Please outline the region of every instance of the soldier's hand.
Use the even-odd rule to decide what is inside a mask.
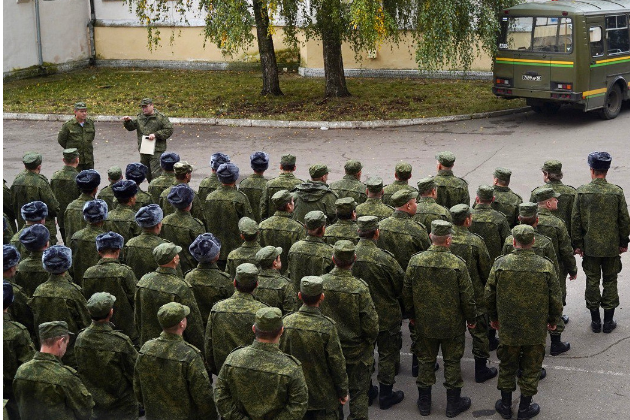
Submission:
[[[148,137],[149,140],[155,140],[155,134],[150,134]]]
[[[344,405],[348,402],[349,396],[349,395],[344,396],[346,397],[340,398],[339,399],[340,404]]]
[[[548,324],[547,327],[548,330],[551,331],[555,331],[557,327],[555,324]]]
[[[577,273],[576,273],[572,275],[570,273],[569,276],[569,280],[573,281],[574,280],[577,278]]]
[[[123,121],[131,121],[131,117],[127,116],[124,116],[123,119]]]
[[[467,327],[470,329],[475,329],[476,327],[476,323],[467,323]]]
[[[619,254],[620,254],[624,253],[628,251],[628,247],[619,247]]]
[[[413,326],[415,326],[415,319],[411,318],[409,318],[409,324]]]
[[[493,329],[498,330],[500,329],[500,326],[499,321],[490,321],[490,324]]]
[[[574,251],[574,255],[580,255],[582,258],[584,255],[583,251],[579,248],[576,248]]]

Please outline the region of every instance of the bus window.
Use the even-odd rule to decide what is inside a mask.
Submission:
[[[536,52],[572,53],[572,48],[573,30],[571,18],[543,17],[510,17],[508,18],[503,18],[499,46],[499,50],[512,50]]]
[[[604,51],[604,46],[602,36],[602,28],[598,26],[594,27],[590,27],[589,32],[590,43],[591,55],[594,57],[598,57],[603,55]]]
[[[614,16],[606,16],[606,37],[608,54],[613,54],[622,53],[630,51],[630,41],[627,20],[627,15],[618,15]]]

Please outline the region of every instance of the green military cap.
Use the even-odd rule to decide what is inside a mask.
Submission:
[[[383,179],[379,177],[375,176],[377,177],[371,177],[366,180],[366,186],[368,190],[369,191],[373,193],[378,193],[382,191],[383,189]]]
[[[296,161],[296,156],[295,156],[291,154],[287,154],[282,156],[281,155],[280,164],[283,165],[295,165]]]
[[[26,168],[31,169],[35,169],[42,163],[42,159],[43,159],[41,154],[36,152],[28,152],[23,155],[23,157],[22,161]]]
[[[408,189],[401,189],[392,195],[391,200],[392,205],[397,208],[401,207],[407,203],[411,200],[417,198],[419,192]]]
[[[323,212],[318,210],[308,212],[305,216],[304,221],[305,226],[309,230],[313,230],[321,227],[325,225],[327,218]]]
[[[404,162],[398,162],[395,167],[395,173],[399,175],[407,176],[411,175],[412,171],[412,165],[408,163]]]
[[[68,335],[73,333],[69,332],[67,323],[64,321],[52,321],[50,322],[46,322],[39,325],[39,334],[40,342],[47,339]]]
[[[333,255],[335,259],[339,262],[345,263],[350,262],[354,260],[356,248],[353,242],[346,240],[339,240],[334,244],[333,249]]]
[[[477,197],[481,200],[492,200],[494,197],[494,190],[492,186],[486,185],[482,185],[478,187],[477,192]]]
[[[557,174],[561,173],[562,169],[562,164],[560,161],[556,160],[549,160],[545,161],[541,169],[544,172]]]
[[[153,104],[153,102],[151,98],[143,98],[140,102],[139,106],[144,106]]]
[[[353,197],[346,197],[335,200],[335,206],[337,214],[348,215],[352,214],[356,207],[356,203]]]
[[[282,207],[291,201],[293,198],[292,194],[287,190],[281,190],[277,192],[271,197],[271,201],[275,209]]]
[[[74,109],[76,110],[87,109],[87,104],[86,106],[85,102],[76,102],[74,105]]]
[[[454,165],[456,158],[454,154],[452,152],[448,151],[443,151],[436,154],[435,157],[438,162],[445,167],[451,167]]]
[[[516,225],[512,230],[512,236],[519,244],[524,245],[528,245],[532,243],[534,239],[535,233],[534,228],[529,225]]]
[[[75,158],[79,157],[79,152],[77,148],[68,148],[63,150],[63,156],[65,160],[70,161],[74,160]]]
[[[509,169],[501,167],[497,167],[492,175],[496,178],[503,181],[509,182],[511,177],[512,171]]]
[[[176,175],[181,175],[185,174],[190,173],[193,171],[193,166],[186,161],[181,161],[174,164],[173,169]]]
[[[360,216],[357,220],[358,229],[363,232],[375,231],[378,227],[379,219],[375,216]]]
[[[173,260],[178,253],[182,251],[182,247],[176,245],[170,242],[165,242],[155,247],[152,253],[155,260],[158,265],[162,265],[167,264]]]
[[[169,328],[175,326],[190,314],[190,308],[187,306],[177,302],[170,302],[161,306],[158,311],[157,315],[158,321],[163,329]]]
[[[107,316],[112,308],[116,300],[116,297],[106,292],[97,292],[92,295],[87,302],[87,308],[91,317],[96,318],[102,318]]]
[[[320,164],[315,164],[309,167],[309,173],[312,179],[320,178],[329,173],[328,167],[326,165]]]
[[[539,203],[547,200],[551,198],[556,198],[560,197],[561,194],[558,193],[551,188],[549,187],[545,187],[538,190],[535,194],[535,200]]]
[[[433,236],[447,236],[452,234],[452,223],[440,219],[436,219],[431,222],[431,232]]]
[[[469,205],[465,204],[458,204],[450,208],[450,212],[454,223],[459,224],[463,222],[467,218],[471,215],[471,209]]]
[[[283,327],[282,313],[280,309],[275,307],[267,307],[259,309],[256,313],[255,318],[255,326],[256,330],[266,332],[271,332],[279,330]]]
[[[253,264],[249,263],[244,263],[237,266],[236,271],[235,280],[238,285],[246,287],[255,285],[258,280],[259,269]]]
[[[272,261],[276,259],[282,252],[282,247],[267,246],[260,249],[255,255],[256,260],[259,264],[262,261],[270,260]]]
[[[300,291],[302,295],[311,296],[316,296],[320,295],[323,291],[323,281],[321,277],[317,276],[306,276],[301,279],[300,284]]]
[[[356,160],[349,160],[344,164],[344,169],[346,174],[355,175],[362,170],[362,164],[360,161]]]
[[[525,218],[529,218],[536,217],[537,215],[538,207],[537,203],[525,202],[527,203],[521,203],[519,206],[519,216]]]
[[[241,233],[247,235],[256,235],[259,231],[259,227],[255,220],[248,217],[242,217],[238,223],[238,228]]]
[[[118,166],[113,166],[108,169],[107,174],[108,172],[108,178],[116,181],[121,179],[122,177],[122,169]]]
[[[436,188],[436,184],[434,179],[432,178],[434,177],[426,177],[421,179],[420,179],[417,184],[418,188],[420,194],[427,193]]]

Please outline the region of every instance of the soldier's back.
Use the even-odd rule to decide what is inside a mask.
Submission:
[[[165,171],[158,177],[152,180],[149,184],[148,188],[148,192],[151,196],[154,203],[160,203],[160,197],[163,191],[167,189],[173,185],[175,181],[175,177],[174,172],[167,172]]]
[[[49,274],[44,268],[42,264],[42,259],[43,251],[36,251],[26,256],[18,265],[18,270],[14,279],[14,282],[21,286],[28,297],[31,297],[36,288],[47,280],[49,276]]]
[[[288,266],[288,254],[292,245],[305,237],[305,231],[304,226],[292,219],[291,213],[280,211],[276,211],[274,215],[262,221],[259,225],[259,237],[261,247],[270,246],[282,247],[283,251],[280,256],[282,264],[282,268],[281,272],[284,273]]]
[[[12,391],[12,382],[19,366],[31,360],[35,353],[35,348],[26,327],[18,322],[12,321],[9,314],[5,313],[3,316],[3,388],[4,398],[11,400],[10,404],[15,404],[14,397]]]
[[[448,209],[440,205],[431,197],[422,197],[418,199],[418,204],[416,213],[413,218],[417,222],[423,224],[427,229],[428,233],[430,233],[430,227],[433,220],[442,220],[451,222],[452,220],[450,213]]]
[[[192,269],[196,266],[196,262],[189,250],[189,246],[197,237],[205,232],[205,227],[202,221],[193,217],[190,213],[180,210],[176,210],[175,212],[165,217],[162,221],[162,225],[161,236],[165,239],[181,247],[182,249],[179,254],[180,258],[180,264],[181,268],[184,273]]]
[[[397,180],[390,184],[384,187],[383,190],[382,202],[387,205],[391,205],[391,198],[393,194],[401,190],[405,189],[417,192],[417,188],[410,185],[408,185],[407,181],[401,181]]]
[[[152,233],[142,232],[139,236],[132,238],[129,242],[125,243],[124,250],[124,263],[131,267],[135,275],[138,279],[157,268],[157,263],[156,263],[152,252],[154,248],[167,241]]]
[[[359,180],[353,175],[345,175],[341,180],[331,183],[330,186],[331,189],[339,198],[352,197],[358,205],[366,201],[367,197],[366,190],[366,185]]]
[[[256,239],[253,241],[246,241],[239,247],[230,252],[227,258],[226,271],[231,279],[235,278],[236,272],[236,268],[241,264],[246,263],[257,264],[256,257],[256,253],[262,248]]]
[[[451,170],[440,170],[434,178],[434,180],[437,186],[437,195],[436,202],[448,209],[457,204],[470,204],[470,197],[468,189],[468,183],[463,179],[455,176]]]
[[[379,221],[384,219],[392,215],[394,211],[394,208],[383,203],[380,198],[367,198],[365,202],[357,206],[355,211],[356,211],[357,218],[364,216],[374,216],[379,218]]]
[[[72,251],[72,263],[73,277],[78,285],[82,285],[85,271],[98,263],[100,256],[96,248],[96,237],[106,232],[103,228],[95,225],[89,225],[76,233],[71,237],[70,247]]]
[[[191,285],[192,289],[200,311],[203,322],[205,328],[212,307],[218,302],[228,298],[233,294],[234,290],[233,281],[228,274],[220,270],[215,263],[200,263],[197,267],[187,273],[185,279],[187,283]]]
[[[90,324],[90,320],[87,308],[87,302],[81,292],[81,288],[76,284],[71,282],[68,278],[51,274],[49,279],[35,290],[29,303],[33,310],[35,326],[37,327],[44,322],[59,321],[63,321],[67,322],[69,331],[76,334],[81,329]]]
[[[108,207],[108,210],[112,210],[117,206],[117,202],[112,188],[111,185],[107,185],[100,190],[97,196],[97,198],[102,200],[105,201]]]
[[[259,224],[261,220],[261,198],[266,185],[268,181],[268,179],[261,175],[255,173],[250,175],[239,183],[239,191],[243,192],[247,196],[251,206],[254,218]]]
[[[268,180],[263,191],[261,198],[261,219],[265,219],[274,214],[274,209],[271,200],[274,194],[281,190],[291,191],[295,187],[303,182],[302,180],[298,178],[292,173],[281,173],[278,177]]]
[[[412,255],[420,251],[428,249],[430,242],[426,228],[422,225],[414,221],[410,215],[404,212],[399,211],[395,211],[393,215],[379,222],[379,232],[378,246],[392,253],[402,268],[406,269],[408,262]]]
[[[120,234],[124,238],[124,242],[127,243],[133,238],[139,235],[143,231],[137,224],[135,220],[135,213],[131,207],[124,205],[117,205],[116,208],[108,212],[107,218],[105,224],[105,230],[109,231],[113,231]]]
[[[56,198],[59,204],[59,211],[57,221],[62,229],[64,226],[64,214],[67,207],[72,201],[79,197],[81,193],[76,183],[76,176],[78,175],[78,171],[74,168],[70,166],[65,166],[60,170],[56,171],[51,178],[50,183],[52,191]],[[110,203],[107,202],[109,210],[111,208]]]
[[[470,231],[480,236],[484,240],[492,261],[502,253],[503,243],[510,233],[508,221],[503,214],[493,209],[487,204],[478,204],[472,211],[472,223],[470,227]]]
[[[271,307],[275,307],[280,308],[284,316],[297,310],[297,293],[293,286],[291,280],[281,275],[277,270],[271,269],[261,269],[258,278],[258,285],[252,294],[259,300]]]
[[[359,240],[357,223],[352,220],[348,220],[340,219],[335,223],[327,227],[324,235],[324,239],[328,244],[333,245],[340,240],[348,240],[356,244],[357,244]]]
[[[204,178],[200,183],[198,191],[198,195],[203,204],[209,194],[213,192],[221,186],[221,184],[216,173],[212,173],[209,177]]]
[[[535,195],[540,189],[547,188],[552,188],[555,192],[559,193],[557,210],[553,212],[554,215],[563,220],[567,228],[567,230],[571,235],[571,215],[575,198],[577,195],[577,189],[571,186],[563,183],[560,181],[551,181],[543,185],[536,188],[531,192],[530,202],[535,202]]]
[[[64,226],[66,234],[66,238],[63,238],[65,244],[70,244],[73,234],[84,228],[87,224],[83,218],[82,210],[87,201],[95,200],[92,196],[82,193],[78,198],[74,200],[68,205],[64,214]]]
[[[492,208],[500,212],[505,215],[510,227],[514,227],[518,222],[518,212],[519,206],[523,201],[520,195],[516,194],[509,187],[494,185],[494,195],[495,199],[492,203]]]
[[[335,203],[337,196],[326,183],[319,181],[310,181],[298,185],[291,191],[296,194],[295,203],[295,209],[293,215],[293,219],[304,224],[304,218],[307,213],[318,210],[323,212],[327,217],[327,224],[333,224],[336,220],[336,212]]]
[[[287,270],[295,288],[299,291],[299,283],[302,277],[313,275],[318,276],[326,273],[331,270],[333,266],[332,259],[333,250],[332,246],[326,244],[322,238],[310,236],[307,236],[305,239],[297,242],[292,246],[288,254],[288,265]]]

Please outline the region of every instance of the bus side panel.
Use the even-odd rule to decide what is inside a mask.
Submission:
[[[582,55],[585,61],[588,59],[588,64],[585,68],[584,74],[588,74],[590,80],[583,91],[586,104],[585,111],[588,111],[601,108],[604,106],[607,84],[607,78],[608,66],[596,66],[596,61],[604,59],[604,54],[599,55],[588,41],[587,47]],[[602,37],[605,37],[605,21],[602,15],[597,17],[587,17],[586,22],[587,26],[586,31],[587,37],[591,27],[600,27],[602,32]]]

